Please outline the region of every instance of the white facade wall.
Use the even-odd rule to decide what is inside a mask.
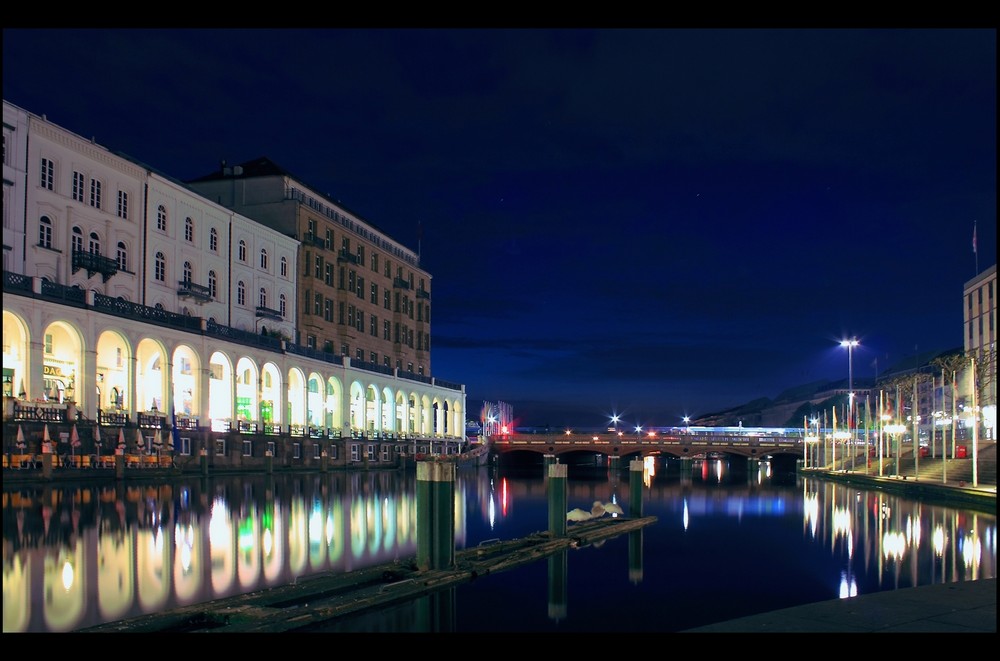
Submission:
[[[231,212],[233,220],[232,227],[233,247],[232,258],[233,286],[232,327],[242,330],[259,333],[263,330],[280,333],[289,340],[295,340],[296,285],[295,280],[299,244],[297,240],[239,214]],[[258,308],[263,307],[280,312],[282,297],[285,302],[285,310],[280,320],[258,315]],[[239,283],[243,284],[245,295],[243,305],[239,300]],[[261,306],[261,293],[262,289],[266,298],[266,305]],[[246,250],[242,260],[240,251],[241,242]],[[266,255],[266,265],[262,260],[262,250]],[[284,275],[281,267],[282,259],[285,263]]]
[[[24,204],[25,200],[28,128],[28,112],[4,100],[3,109],[3,247],[3,270],[20,272],[24,269],[25,247]]]
[[[127,159],[114,155],[105,148],[53,124],[42,117],[29,113],[29,128],[25,199],[25,223],[26,245],[23,275],[33,276],[134,302],[139,300],[141,283],[140,274],[143,251],[141,228],[146,174],[144,169]],[[99,255],[117,261],[119,247],[123,250],[125,267],[105,280],[103,274],[73,269],[73,236],[78,237],[84,251],[91,252],[91,241],[99,246]]]

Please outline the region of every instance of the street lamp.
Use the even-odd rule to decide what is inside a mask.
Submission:
[[[849,368],[849,398],[848,419],[849,443],[852,447],[851,449],[852,471],[854,467],[856,449],[854,446],[854,436],[853,427],[854,423],[853,406],[854,397],[853,388],[853,366],[852,359],[853,349],[859,345],[859,341],[855,338],[847,339],[841,341],[840,346],[848,348]]]
[[[690,431],[690,416],[685,415],[682,419],[685,424],[686,427],[686,431],[689,435]]]
[[[614,427],[614,431],[617,436],[618,430],[618,424],[620,420],[620,418],[617,414],[613,414],[610,419]]]

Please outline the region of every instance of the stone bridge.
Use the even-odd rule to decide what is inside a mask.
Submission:
[[[492,437],[493,450],[500,454],[527,452],[558,456],[576,452],[595,453],[616,457],[663,455],[682,457],[702,458],[718,454],[738,455],[749,458],[779,455],[790,455],[801,457],[803,453],[803,438],[794,436],[764,435],[670,434],[651,436],[604,434],[515,434]]]

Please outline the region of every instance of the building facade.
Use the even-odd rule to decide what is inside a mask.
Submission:
[[[964,347],[966,356],[975,358],[977,362],[978,394],[978,406],[980,410],[983,424],[989,437],[996,440],[996,366],[997,358],[996,335],[997,314],[996,295],[997,274],[995,264],[964,284]]]
[[[431,275],[420,268],[418,255],[341,205],[320,194],[266,158],[260,158],[232,167],[223,166],[217,171],[186,183],[193,189],[216,202],[301,241],[297,278],[299,301],[297,323],[301,345],[351,359],[353,363],[422,376],[431,376]]]
[[[451,441],[456,449],[464,439],[465,393],[461,385],[298,344],[296,338],[300,239],[205,198],[179,182],[4,101],[4,218],[3,375],[5,419],[23,424],[83,425],[96,438],[114,438],[127,429],[130,448],[152,429],[151,439],[173,440],[167,430],[181,428],[201,446],[176,448],[183,455],[232,443],[238,454],[269,451],[292,462],[301,452],[367,462],[420,441]]]

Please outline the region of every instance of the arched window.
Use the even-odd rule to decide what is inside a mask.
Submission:
[[[284,293],[279,296],[279,311],[282,317],[286,317],[286,297]]]
[[[282,256],[280,260],[280,275],[283,277],[287,277],[287,257]]]
[[[39,237],[38,242],[40,246],[47,248],[52,248],[52,223],[48,216],[40,216],[39,233]]]
[[[259,306],[263,308],[267,308],[267,293],[265,288],[261,288],[259,294]]]
[[[194,225],[193,220],[188,216],[185,220],[185,240],[190,243],[192,243],[194,239]]]
[[[243,262],[246,262],[247,258],[247,246],[245,240],[240,239],[238,246],[238,259]]]
[[[210,229],[210,250],[213,252],[218,252],[218,232],[214,227]]]
[[[91,232],[89,239],[89,252],[92,254],[101,254],[100,238],[96,232]]]
[[[164,282],[166,278],[165,255],[161,252],[157,252],[154,261],[154,277],[156,281]]]
[[[117,263],[119,271],[127,271],[128,262],[127,261],[127,249],[124,242],[118,242],[117,247]]]
[[[243,281],[239,281],[237,287],[237,305],[246,305],[246,299],[245,301],[246,294],[245,285]]]
[[[186,283],[192,283],[192,268],[191,263],[186,261],[183,265],[183,281]]]
[[[260,265],[261,269],[268,269],[268,257],[266,249],[262,248],[260,254]]]
[[[166,232],[167,230],[167,211],[163,205],[159,205],[157,209],[157,228],[159,231]]]
[[[210,295],[213,299],[217,298],[217,276],[215,270],[209,271],[208,282],[209,291]]]
[[[83,253],[83,239],[82,232],[79,227],[73,227],[71,236],[72,252],[75,253]]]

